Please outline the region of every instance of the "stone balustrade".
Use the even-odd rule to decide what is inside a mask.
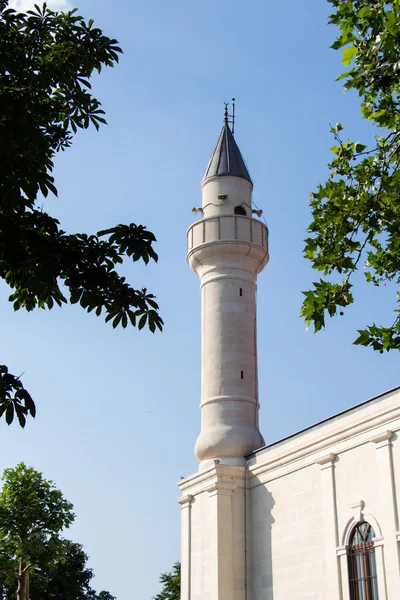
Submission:
[[[260,246],[268,252],[268,229],[265,224],[258,220],[244,216],[234,215],[222,215],[216,217],[204,218],[194,223],[187,231],[187,250],[189,254],[194,249],[202,245],[221,241],[234,241],[251,243],[255,245]]]

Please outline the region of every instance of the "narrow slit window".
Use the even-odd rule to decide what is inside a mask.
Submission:
[[[242,381],[244,378],[244,372],[245,371],[241,370],[241,377]]]
[[[239,293],[240,296],[243,296],[243,290],[244,289],[240,288]]]

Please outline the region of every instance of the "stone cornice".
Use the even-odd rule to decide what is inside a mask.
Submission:
[[[388,443],[391,439],[394,431],[388,430],[385,431],[369,439],[371,440],[368,441],[375,443],[379,443],[387,441]]]
[[[210,469],[203,472],[199,472],[182,479],[177,483],[184,497],[189,493],[194,496],[205,491],[209,492],[213,488],[223,489],[229,487],[235,489],[238,487],[244,487],[245,483],[245,467],[220,464],[216,464]]]
[[[285,443],[273,446],[260,455],[252,456],[249,463],[250,486],[257,485],[255,478],[261,477],[257,483],[262,483],[271,477],[271,471],[276,471],[276,476],[323,461],[331,454],[328,450],[332,449],[337,454],[343,451],[371,441],[385,440],[395,430],[400,429],[400,415],[399,396],[396,394],[390,398],[392,406],[382,406],[380,410],[376,410],[376,404],[371,412],[369,405],[350,415],[344,415],[340,421],[328,422],[316,430],[307,431],[295,438],[289,440]],[[386,428],[382,429],[382,425],[390,425],[391,429]]]
[[[226,495],[231,495],[234,490],[238,488],[237,481],[236,483],[232,483],[220,481],[214,481],[210,486],[205,489],[210,495],[219,495],[217,494]]]
[[[330,453],[316,460],[315,463],[320,465],[322,469],[324,467],[328,467],[332,466],[334,461],[336,457],[336,454],[332,453]]]
[[[193,499],[193,495],[188,494],[188,495],[181,496],[181,497],[177,499],[177,501],[181,506],[183,508],[191,503]]]

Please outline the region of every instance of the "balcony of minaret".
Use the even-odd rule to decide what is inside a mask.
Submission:
[[[201,219],[190,226],[187,232],[187,256],[189,263],[198,250],[215,249],[211,253],[223,254],[225,250],[228,254],[236,253],[241,254],[249,252],[259,255],[263,267],[268,257],[268,229],[266,225],[259,220],[245,216],[233,215],[222,215]],[[214,246],[221,246],[218,250]]]

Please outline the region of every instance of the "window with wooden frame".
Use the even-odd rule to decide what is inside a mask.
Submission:
[[[368,522],[364,521],[356,524],[352,531],[349,541],[348,552],[348,563],[350,598],[352,600],[378,600],[378,591],[374,541],[375,533],[371,525]]]

